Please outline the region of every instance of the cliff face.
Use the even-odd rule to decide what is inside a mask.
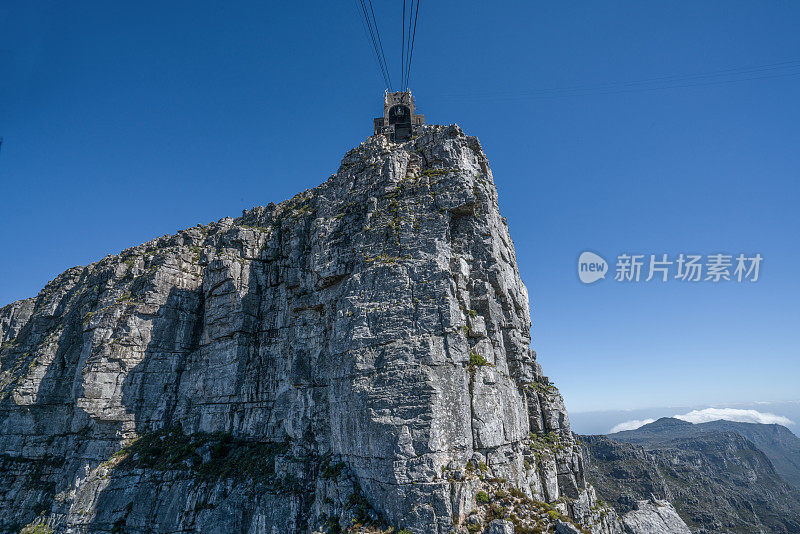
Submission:
[[[515,523],[532,528],[558,524],[562,532],[576,531],[575,522],[597,533],[618,529],[614,513],[596,506],[559,392],[545,378],[530,348],[528,295],[518,273],[508,227],[501,216],[491,172],[478,141],[453,127],[426,127],[420,137],[398,146],[375,136],[345,155],[339,172],[321,185],[280,204],[252,209],[239,218],[183,230],[61,274],[36,297],[0,308],[0,530],[15,531],[23,527],[72,532],[335,532],[352,524],[404,527],[414,532],[507,531]]]

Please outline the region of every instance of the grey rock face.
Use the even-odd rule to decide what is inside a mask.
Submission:
[[[504,520],[496,519],[492,520],[487,531],[487,534],[514,534],[514,526],[512,522]]]
[[[572,436],[561,396],[544,376],[530,348],[528,296],[516,266],[515,254],[485,155],[477,140],[452,127],[425,127],[421,137],[397,146],[375,136],[345,155],[337,175],[287,201],[159,238],[88,266],[70,269],[48,284],[37,297],[0,308],[0,530],[42,525],[57,532],[333,532],[352,525],[394,525],[418,533],[466,531],[466,519],[485,503],[475,497],[489,480],[515,488],[530,502],[557,502],[559,512],[597,533],[617,530],[614,512],[600,510],[584,477],[582,456]]]
[[[659,500],[639,501],[636,510],[628,512],[621,517],[625,533],[632,534],[691,534],[690,530],[677,513],[670,502]]]
[[[26,324],[32,315],[35,303],[35,299],[27,299],[15,302],[4,307],[0,316],[0,343],[4,343],[15,338]]]

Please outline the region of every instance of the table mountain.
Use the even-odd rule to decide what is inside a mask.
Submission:
[[[33,298],[0,308],[0,530],[12,532],[194,532],[223,533],[396,532],[399,527],[415,533],[476,532],[621,532],[615,511],[598,503],[584,476],[584,463],[559,392],[543,374],[530,345],[529,297],[520,279],[506,221],[500,216],[494,180],[479,142],[456,127],[429,126],[411,141],[397,145],[375,136],[346,154],[337,173],[319,186],[285,201],[168,235],[61,274]]]

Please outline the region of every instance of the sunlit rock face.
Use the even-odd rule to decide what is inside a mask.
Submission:
[[[59,532],[331,532],[354,527],[370,533],[397,526],[418,533],[508,531],[514,523],[492,507],[503,493],[521,524],[609,532],[620,528],[613,511],[597,506],[593,490],[585,484],[582,457],[572,435],[562,397],[543,375],[531,349],[528,293],[520,279],[508,226],[500,215],[494,180],[479,142],[456,127],[427,126],[416,138],[398,145],[374,136],[345,155],[337,175],[287,201],[166,236],[61,274],[36,297],[0,308],[0,464],[0,530],[40,529]]]

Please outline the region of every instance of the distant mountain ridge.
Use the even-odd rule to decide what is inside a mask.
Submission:
[[[675,438],[693,436],[700,432],[721,431],[733,431],[748,439],[769,458],[778,474],[787,482],[800,489],[800,438],[783,425],[773,424],[751,423],[720,420],[695,424],[673,418],[662,418],[654,422],[643,426],[638,429],[609,434],[613,439],[642,445],[647,449],[649,444],[661,443],[665,440],[671,440]]]
[[[637,429],[601,436],[580,436],[587,464],[587,478],[619,513],[626,513],[638,500],[646,498],[668,500],[694,533],[800,533],[800,491],[782,478],[767,453],[754,442],[759,442],[791,470],[795,436],[784,427],[723,421],[695,424],[672,418],[663,418]]]

